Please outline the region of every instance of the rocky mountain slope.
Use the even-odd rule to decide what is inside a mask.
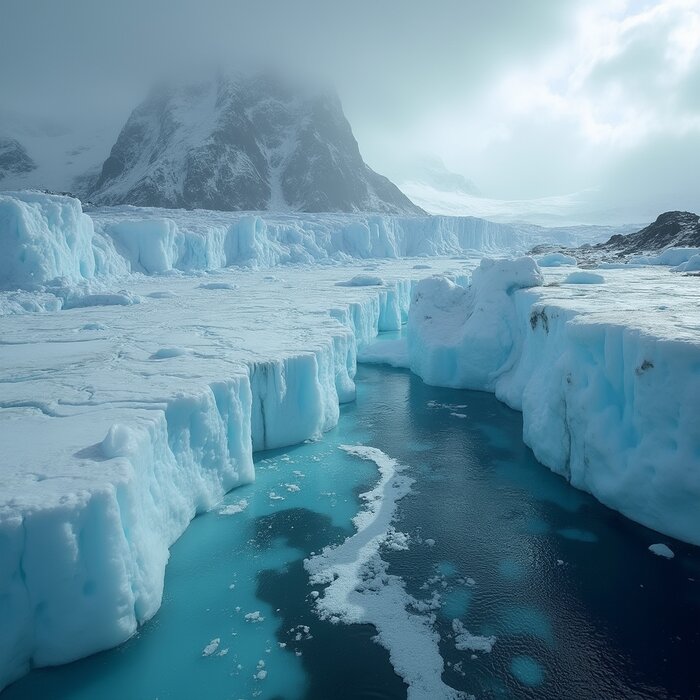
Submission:
[[[660,214],[653,223],[635,232],[627,233],[624,226],[606,241],[594,245],[586,244],[576,247],[565,247],[546,243],[535,246],[531,251],[535,255],[557,252],[561,252],[576,259],[580,265],[596,265],[602,262],[638,262],[674,265],[686,262],[700,247],[700,217],[692,212],[671,211]],[[672,252],[668,249],[681,249]]]
[[[235,78],[220,76],[214,80],[182,87],[160,86],[130,115],[96,181],[86,189],[88,198],[96,203],[223,210],[244,210],[372,212],[395,214],[423,213],[386,178],[372,171],[364,162],[338,98],[333,92],[298,90],[273,77]]]
[[[36,165],[22,144],[14,138],[0,136],[0,184],[7,176],[18,175],[30,172],[36,168]]]
[[[623,256],[639,253],[656,252],[663,250],[669,247],[700,247],[700,217],[696,214],[690,212],[672,211],[661,214],[653,223],[641,230],[629,235],[614,235],[607,242],[599,244],[596,248]]]

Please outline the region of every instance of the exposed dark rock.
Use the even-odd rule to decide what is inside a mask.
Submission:
[[[418,214],[423,213],[395,185],[366,166],[336,94],[294,90],[278,79],[268,76],[242,79],[225,77],[188,87],[158,87],[130,116],[88,195],[96,203],[225,210],[368,211],[395,214]]]
[[[34,162],[20,142],[12,138],[0,136],[0,181],[8,174],[18,174],[30,172],[38,167]]]

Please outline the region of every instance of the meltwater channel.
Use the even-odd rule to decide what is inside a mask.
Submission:
[[[443,683],[479,698],[700,698],[700,551],[636,525],[577,490],[536,462],[521,438],[522,418],[488,394],[429,387],[407,371],[361,366],[357,378],[357,401],[343,408],[339,426],[319,441],[256,456],[257,483],[230,492],[219,508],[196,519],[172,549],[161,610],[129,643],[64,667],[35,670],[2,693],[2,700],[37,698],[99,700],[190,698],[406,698],[407,686],[393,669],[388,651],[374,641],[375,627],[319,619],[314,610],[315,595],[302,560],[355,533],[351,520],[361,506],[359,496],[378,481],[377,465],[339,449],[344,444],[373,446],[406,465],[404,473],[414,480],[410,493],[397,502],[395,528],[408,536],[408,547],[381,550],[389,573],[401,577],[407,594],[427,605],[444,665]],[[478,649],[458,650],[454,633],[463,630],[491,642]],[[670,560],[653,555],[647,547],[660,541],[670,545],[676,556]]]

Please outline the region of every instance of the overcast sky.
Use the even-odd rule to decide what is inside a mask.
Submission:
[[[0,46],[0,107],[23,114],[122,122],[158,75],[218,61],[238,68],[268,60],[298,70],[314,71],[335,84],[366,160],[377,169],[396,174],[405,160],[418,153],[438,154],[450,168],[471,178],[486,195],[504,198],[540,197],[596,189],[601,205],[639,202],[665,208],[700,208],[700,0],[389,0],[255,0],[122,0],[108,3],[97,0],[0,0],[0,19],[5,28]]]

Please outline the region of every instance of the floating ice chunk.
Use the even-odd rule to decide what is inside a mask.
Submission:
[[[436,542],[434,539],[430,538],[426,538],[422,541],[428,546],[431,547],[435,546]]]
[[[246,622],[256,623],[263,622],[265,618],[259,610],[244,614],[244,618]]]
[[[288,492],[299,492],[301,489],[299,485],[291,483],[285,483],[284,486]]]
[[[668,559],[672,559],[675,555],[673,551],[666,545],[662,543],[657,543],[649,546],[650,551],[657,555]]]
[[[210,656],[216,652],[219,647],[221,640],[220,638],[216,638],[212,640],[206,645],[202,652],[202,656]]]
[[[335,286],[363,287],[370,286],[384,286],[385,282],[381,277],[363,274],[353,276],[350,280],[337,282]]]
[[[286,499],[282,496],[273,491],[272,491],[268,493],[270,500],[284,500]]]
[[[222,508],[218,511],[220,515],[233,515],[241,512],[247,508],[249,504],[246,499],[241,499],[236,503],[227,505]]]
[[[605,279],[602,275],[587,271],[581,270],[570,273],[563,281],[564,284],[601,284],[605,283]]]
[[[393,526],[388,529],[384,543],[387,548],[397,551],[407,550],[409,548],[410,540],[409,536],[405,533],[396,530]]]
[[[491,652],[497,640],[496,636],[485,636],[473,635],[467,630],[459,619],[453,619],[452,626],[455,636],[455,647],[460,651],[479,651],[487,653]]]

